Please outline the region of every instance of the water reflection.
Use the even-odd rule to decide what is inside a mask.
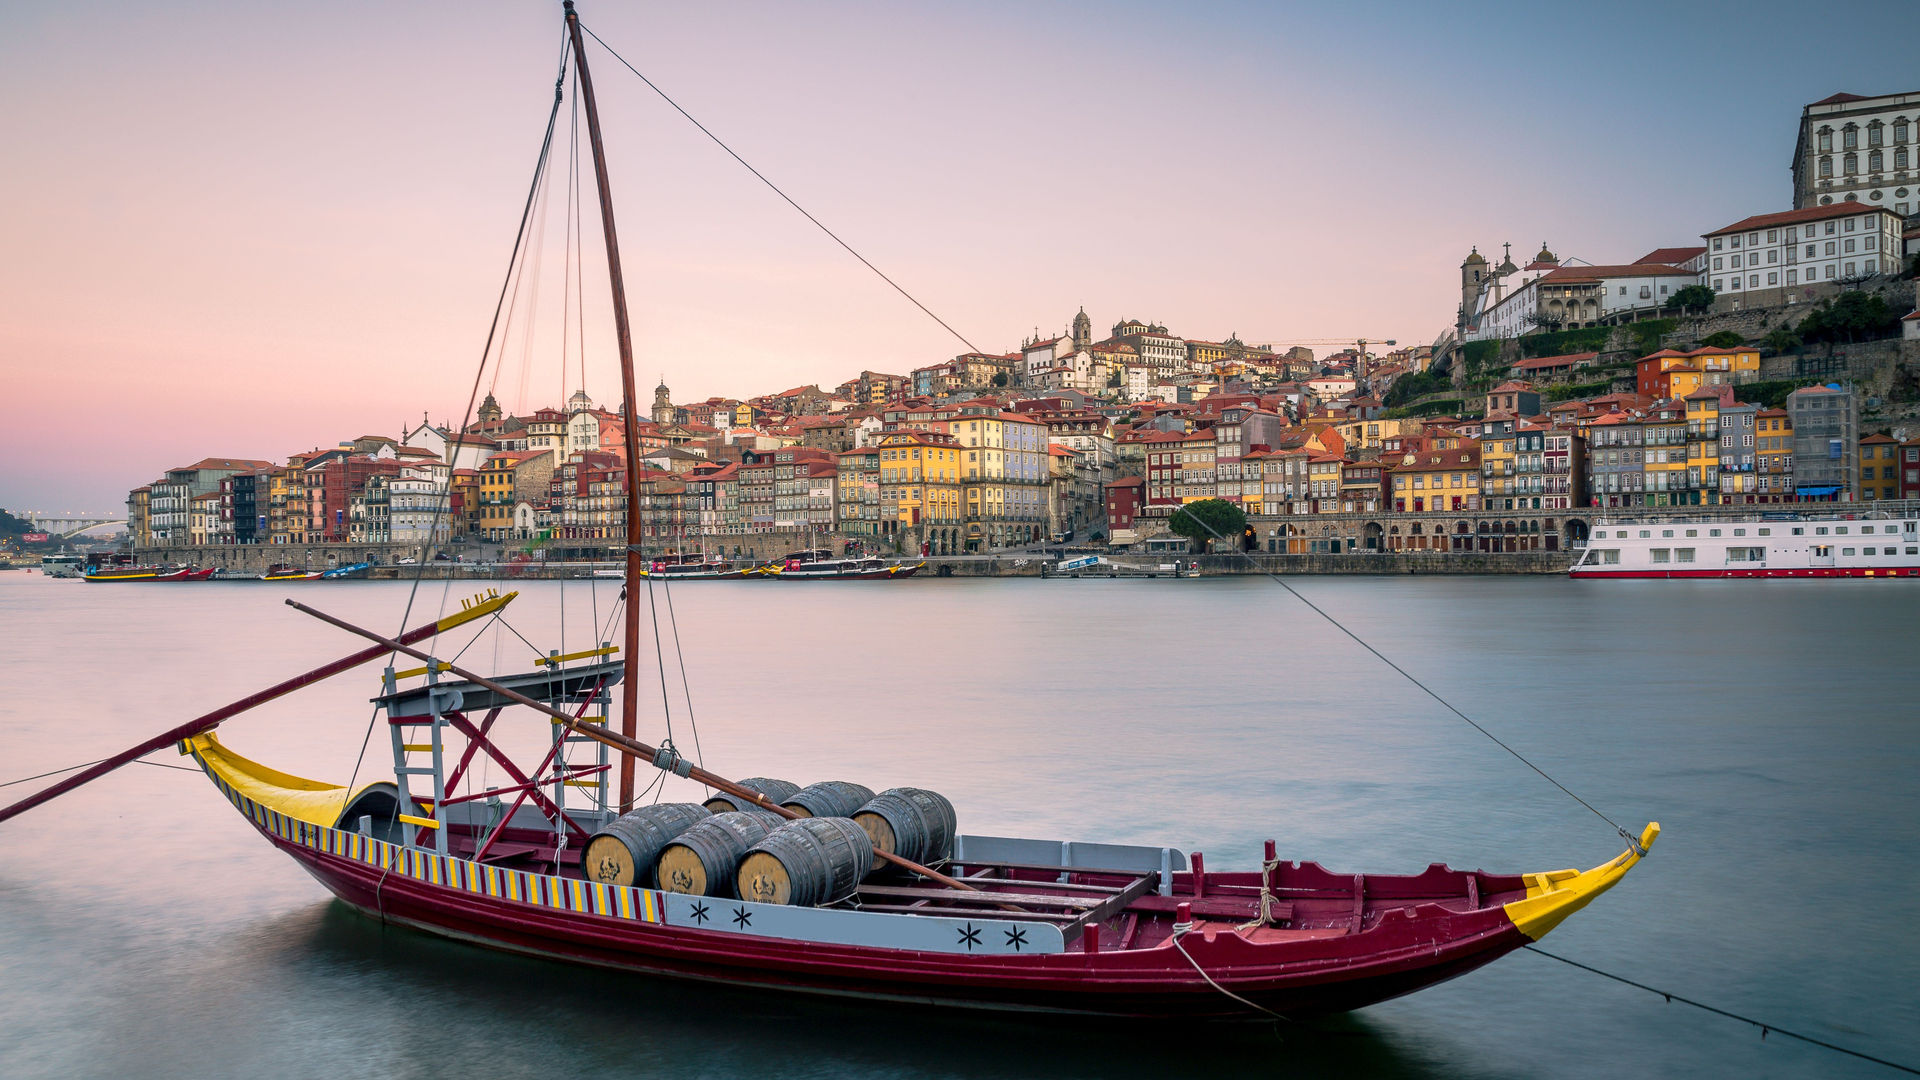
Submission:
[[[1439,1060],[1424,1059],[1357,1015],[1293,1024],[1158,1024],[1053,1016],[1026,1018],[815,998],[576,968],[472,948],[367,919],[336,903],[282,919],[278,931],[247,944],[245,962],[287,969],[289,979],[330,981],[330,993],[349,995],[392,1016],[368,1018],[374,1029],[408,1033],[388,1065],[426,1072],[477,1039],[507,1050],[490,1064],[511,1071],[559,1058],[576,1068],[718,1077],[900,1077],[1109,1077],[1126,1074],[1185,1076],[1205,1068],[1247,1075],[1347,1075],[1409,1077],[1452,1075]]]

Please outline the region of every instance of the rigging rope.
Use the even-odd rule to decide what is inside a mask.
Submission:
[[[1437,692],[1368,643],[1323,609],[1311,602],[1279,578],[1258,565],[1246,552],[1240,552],[1252,565],[1346,635],[1448,710],[1610,826],[1637,851],[1642,850],[1637,836],[1581,797],[1448,701]],[[979,351],[972,343],[856,251],[755,168],[597,35],[582,22],[582,29],[628,70],[731,157],[852,255],[975,352]],[[1217,539],[1226,539],[1209,525],[1199,522]]]
[[[657,614],[657,603],[654,597],[654,578],[650,572],[646,579],[653,633],[666,728],[668,745],[672,744],[672,727],[669,692],[664,669],[664,653],[659,630]]]
[[[619,62],[657,94],[664,101],[783,200],[886,283],[973,352],[981,352],[979,348],[867,259],[748,162],[600,38],[582,21],[581,28]]]
[[[1449,711],[1607,824],[1639,854],[1647,854],[1637,836],[1608,816],[1466,714],[1413,674],[1409,672],[1271,571],[1264,567],[1247,552],[1236,547],[1232,549],[1265,577],[1289,592],[1292,596]],[[1217,540],[1228,542],[1227,538],[1196,514],[1188,513],[1184,518],[1197,524]]]
[[[563,35],[563,41],[553,100],[522,215],[517,228],[507,268],[459,430],[454,437],[466,433],[479,397],[479,390],[496,337],[500,330],[502,315],[527,236],[527,229],[546,168],[568,68],[569,50],[567,35]],[[457,445],[448,466],[448,474],[429,534],[429,550],[444,515],[450,507],[450,491],[458,450]],[[407,602],[400,624],[402,633],[410,616],[428,559],[417,562]],[[496,380],[500,365],[495,364]]]
[[[677,626],[677,622],[671,597],[670,580],[662,579],[662,590],[665,595],[669,612],[669,620],[686,703],[686,712],[695,743],[696,753],[696,761],[704,770],[704,763],[687,674]]]
[[[86,762],[0,783],[0,789],[31,781],[75,771],[96,765],[108,759],[98,759],[94,761]],[[201,772],[197,769],[140,759],[134,759],[133,763],[192,772]]]
[[[1535,945],[1525,945],[1525,949],[1542,956],[1632,987],[1662,996],[1668,1003],[1677,1002],[1759,1028],[1763,1041],[1769,1033],[1775,1033],[1825,1049],[1854,1057],[1913,1075],[1920,1075],[1920,1069],[1858,1051],[1793,1031],[1638,982],[1541,949]]]

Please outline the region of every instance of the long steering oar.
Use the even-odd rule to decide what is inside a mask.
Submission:
[[[382,645],[363,650],[284,681],[162,733],[99,762],[24,799],[0,809],[0,823],[96,779],[154,751],[212,729],[229,718],[307,686],[375,660],[395,649]],[[500,610],[517,596],[516,591],[468,605],[460,612],[405,632],[388,645],[415,643]]]
[[[582,723],[565,712],[514,691],[510,688],[449,663],[443,670],[516,703],[545,714],[570,731],[720,791],[791,820],[800,815],[767,799],[764,795],[692,764],[673,751],[664,751],[591,724]],[[285,602],[293,608],[335,626],[378,643],[377,652],[394,651],[431,663],[443,663],[428,653],[408,647],[405,642],[383,636],[290,599]],[[876,857],[951,888],[980,892],[972,885],[876,847],[872,849]],[[1011,905],[1001,904],[1009,910],[1024,910]]]

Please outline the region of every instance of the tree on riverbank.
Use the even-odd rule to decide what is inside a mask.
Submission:
[[[1247,521],[1245,513],[1239,506],[1218,498],[1209,498],[1185,505],[1171,516],[1168,523],[1169,530],[1196,543],[1199,551],[1205,553],[1211,540],[1220,539],[1230,542],[1241,536]]]

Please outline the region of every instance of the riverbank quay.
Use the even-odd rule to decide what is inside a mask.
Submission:
[[[1579,555],[1576,551],[1495,553],[1381,552],[1361,550],[1343,553],[1291,554],[1248,553],[1156,555],[1099,555],[1083,551],[957,556],[926,558],[918,577],[977,578],[1207,577],[1261,575],[1545,575],[1565,573]],[[423,564],[373,565],[359,576],[366,580],[568,580],[593,578],[597,571],[618,571],[621,565],[611,561],[434,561]],[[221,577],[238,580],[258,575],[265,567],[224,563],[216,556],[234,549],[172,549],[136,553],[136,558],[222,567]],[[334,557],[289,558],[287,564],[321,570],[353,563]],[[1099,561],[1068,570],[1061,567],[1085,562],[1091,556]]]

